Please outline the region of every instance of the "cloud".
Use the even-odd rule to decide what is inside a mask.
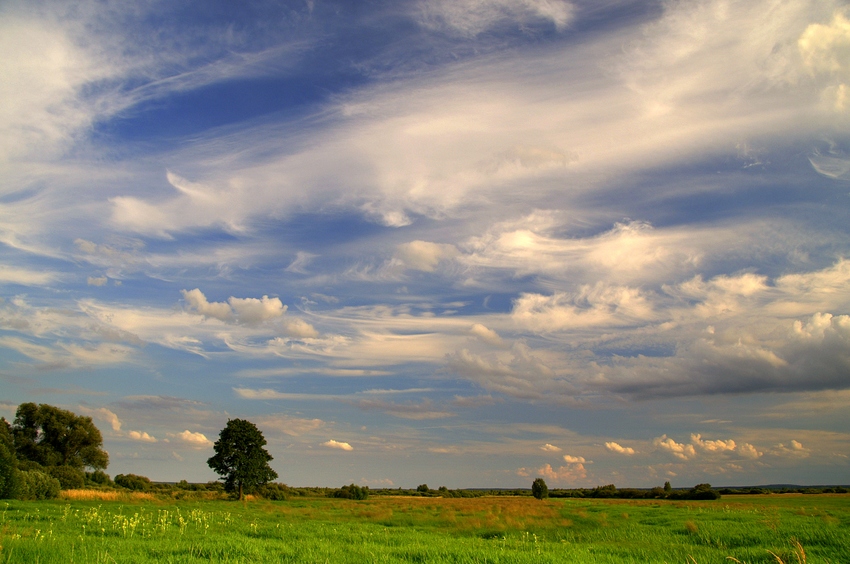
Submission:
[[[615,442],[605,442],[605,446],[609,451],[620,454],[628,455],[632,455],[636,453],[635,449],[631,447],[625,447]]]
[[[134,431],[129,431],[127,435],[130,439],[137,441],[153,443],[159,442],[156,438],[150,435],[146,432]],[[192,444],[197,444],[200,446],[207,446],[204,442],[209,443],[203,435],[199,436],[204,438],[202,440],[198,437],[187,438],[184,436],[180,436],[184,442],[188,442]],[[187,431],[180,435],[184,435]]]
[[[441,261],[448,260],[456,257],[460,254],[454,245],[445,244],[441,244],[418,240],[410,242],[406,243],[397,246],[394,257],[400,264],[409,269],[427,272],[434,272]]]
[[[345,442],[339,442],[332,439],[322,443],[322,446],[325,446],[329,448],[338,449],[346,451],[352,451],[353,447],[349,443]]]
[[[373,410],[380,411],[399,418],[414,420],[427,420],[453,417],[457,414],[433,408],[431,400],[427,398],[418,403],[412,402],[398,403],[375,399],[368,399],[353,401],[349,402],[364,410]]]
[[[749,443],[743,443],[738,445],[737,452],[741,457],[753,460],[756,460],[761,457],[764,453],[756,448],[756,447]]]
[[[537,476],[558,484],[567,484],[577,482],[587,478],[587,471],[583,464],[577,463],[571,464],[554,469],[550,464],[546,464],[540,468],[534,469],[521,468],[517,471],[517,475],[525,477]]]
[[[199,432],[192,432],[188,430],[184,430],[183,432],[175,434],[168,434],[169,437],[176,439],[185,444],[194,448],[206,448],[212,446],[213,442],[208,439],[205,435]]]
[[[87,414],[99,420],[107,422],[114,432],[121,432],[122,423],[116,414],[112,411],[106,408],[90,408],[83,406],[79,408],[82,413]]]
[[[677,458],[683,460],[687,460],[692,459],[696,456],[696,452],[694,446],[689,444],[677,443],[665,434],[660,437],[653,438],[653,446],[663,451],[665,451]]]
[[[106,285],[108,282],[108,278],[105,276],[101,277],[87,277],[87,284],[91,286],[97,286],[97,287]]]
[[[188,305],[190,310],[205,316],[224,321],[250,325],[257,324],[282,316],[287,311],[287,306],[283,305],[279,298],[269,298],[264,295],[261,299],[253,298],[239,298],[231,297],[225,302],[209,302],[204,294],[197,288],[190,291],[182,290],[182,294]]]
[[[807,458],[811,455],[811,450],[804,447],[801,443],[796,440],[791,440],[789,446],[783,443],[779,443],[769,451],[770,455],[782,458],[795,459],[800,459]]]
[[[277,414],[273,415],[268,415],[257,418],[258,425],[266,429],[270,429],[294,437],[309,434],[322,428],[327,424],[323,420],[316,418],[311,419],[305,418],[294,417],[282,414]]]
[[[540,449],[546,452],[560,452],[562,449],[556,446],[547,443],[547,444],[544,445],[540,447]]]
[[[46,286],[57,281],[58,275],[52,272],[34,271],[23,268],[6,265],[0,265],[0,284],[13,284],[25,286]]]
[[[572,464],[581,464],[588,463],[584,457],[568,455],[564,455],[563,458],[567,463]]]
[[[725,440],[703,440],[700,434],[691,434],[691,443],[698,448],[706,452],[713,453],[736,450],[736,445],[735,441],[731,439]]]
[[[419,22],[429,29],[469,37],[474,37],[490,29],[507,22],[524,26],[530,25],[536,20],[545,20],[560,30],[564,29],[573,19],[574,8],[572,3],[560,0],[422,0],[419,3]]]
[[[501,337],[494,331],[479,323],[474,323],[470,330],[472,334],[481,340],[490,344],[499,346],[503,344]]]

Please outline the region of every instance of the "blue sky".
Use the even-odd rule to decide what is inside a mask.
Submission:
[[[643,2],[623,0],[486,0],[177,2],[4,2],[0,7],[0,347],[0,414],[11,420],[20,402],[52,403],[92,417],[104,434],[112,474],[133,472],[159,480],[214,480],[205,462],[227,418],[247,418],[262,428],[281,481],[298,486],[356,483],[373,487],[527,487],[538,476],[554,487],[791,483],[846,483],[850,458],[850,7],[834,0]]]

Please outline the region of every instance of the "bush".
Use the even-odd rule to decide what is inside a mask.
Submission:
[[[62,490],[77,489],[83,488],[85,484],[85,475],[83,471],[69,466],[54,466],[46,468],[46,473],[59,481]]]
[[[53,499],[58,497],[61,487],[59,481],[55,478],[43,472],[35,471],[23,471],[19,472],[20,481],[19,486],[18,498],[24,500],[34,500]]]
[[[107,474],[101,470],[96,470],[92,472],[86,472],[85,475],[86,484],[89,485],[104,486],[108,487],[113,485],[113,483],[108,474]]]
[[[0,443],[0,499],[10,499],[17,496],[19,489],[19,480],[20,482],[19,472],[16,467],[16,460],[14,452],[9,449],[5,444]]]
[[[537,499],[544,499],[549,497],[548,486],[542,478],[538,478],[533,481],[531,489],[532,491],[532,495]]]
[[[290,490],[289,487],[281,483],[268,483],[259,487],[257,491],[258,494],[265,499],[276,501],[283,501],[287,500],[290,494]]]
[[[334,491],[332,495],[336,498],[363,500],[368,498],[369,494],[369,487],[361,487],[352,483],[348,486],[344,486],[338,490]]]
[[[149,491],[152,486],[150,479],[146,477],[133,474],[128,474],[126,475],[120,474],[115,476],[114,481],[116,485],[135,491]]]

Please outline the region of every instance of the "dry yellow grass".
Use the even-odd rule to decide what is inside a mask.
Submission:
[[[120,500],[133,501],[152,501],[157,499],[156,494],[145,492],[127,492],[111,491],[88,489],[77,489],[75,490],[64,490],[60,492],[60,499],[72,501],[116,501]]]
[[[64,500],[83,501],[95,500],[98,501],[114,501],[122,498],[121,493],[114,491],[108,491],[88,489],[77,489],[73,490],[64,490],[60,492],[59,498]]]

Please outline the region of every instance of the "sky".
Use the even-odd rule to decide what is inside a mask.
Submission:
[[[103,434],[110,474],[135,473],[160,481],[217,479],[206,463],[228,418],[248,419],[263,431],[279,480],[292,486],[449,487],[528,487],[539,476],[552,488],[617,487],[848,483],[850,464],[850,6],[835,0],[252,0],[4,1],[0,2],[0,305],[0,415],[11,421],[20,402],[49,403],[92,418]]]

